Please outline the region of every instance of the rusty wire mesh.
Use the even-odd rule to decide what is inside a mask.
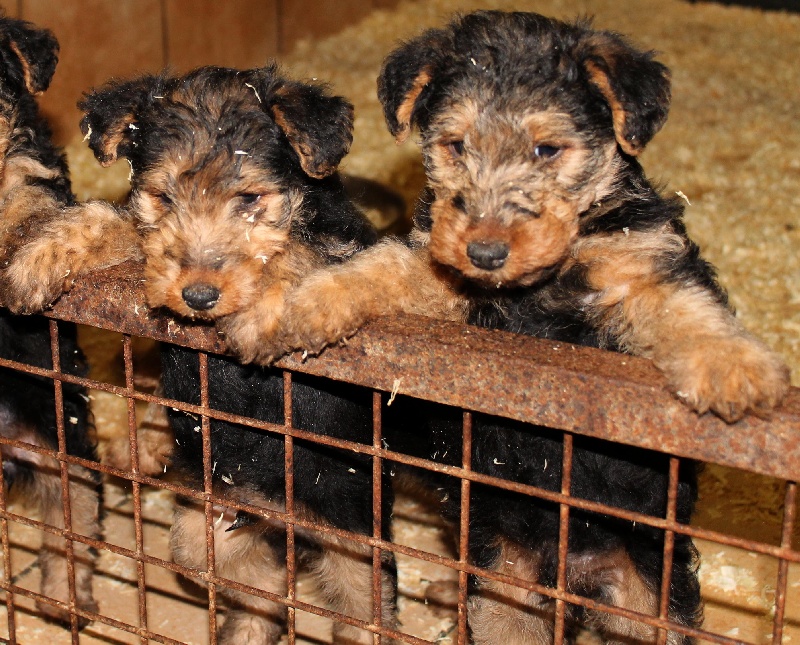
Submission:
[[[148,628],[146,564],[202,581],[207,587],[209,639],[214,643],[220,586],[270,599],[288,607],[288,643],[296,642],[295,611],[309,612],[408,643],[432,642],[381,625],[381,553],[389,551],[457,570],[459,595],[455,640],[467,643],[467,581],[470,573],[515,585],[555,600],[555,643],[564,640],[566,607],[570,604],[626,617],[658,628],[658,643],[665,643],[668,630],[716,643],[740,643],[735,638],[674,624],[667,617],[674,534],[680,533],[778,559],[772,642],[781,643],[786,607],[788,566],[800,562],[800,551],[792,545],[797,502],[796,483],[800,470],[800,393],[794,388],[784,406],[769,419],[750,417],[730,426],[711,416],[695,417],[666,391],[662,378],[646,360],[414,317],[378,321],[369,325],[345,346],[331,349],[315,360],[293,355],[278,363],[284,371],[284,424],[274,424],[209,409],[207,353],[223,352],[222,341],[212,328],[186,325],[145,308],[138,267],[128,265],[91,276],[58,303],[51,314],[52,371],[0,358],[0,366],[54,379],[60,444],[55,451],[0,437],[0,443],[56,458],[61,464],[61,481],[66,490],[68,464],[76,464],[131,482],[136,545],[132,549],[77,534],[71,530],[69,494],[64,491],[65,526],[63,530],[10,511],[0,486],[0,533],[4,561],[2,587],[8,612],[8,642],[15,642],[15,596],[23,595],[55,606],[59,603],[16,585],[10,580],[9,520],[66,537],[70,582],[71,639],[79,643],[78,616],[141,636],[141,642],[180,643]],[[665,532],[662,581],[658,616],[649,616],[570,593],[565,581],[569,514],[574,508],[650,525]],[[555,588],[474,567],[468,559],[470,485],[483,483],[560,504],[559,563]],[[784,516],[778,545],[676,522],[678,471],[684,457],[768,475],[785,481]],[[317,525],[293,515],[293,449],[296,438],[372,456],[373,488],[373,530],[370,536]],[[667,513],[661,519],[570,496],[573,435],[585,435],[661,451],[671,455]],[[382,539],[380,473],[386,460],[461,478],[461,510],[455,559]],[[283,512],[216,498],[211,489],[210,419],[240,423],[285,437],[286,508]],[[369,546],[373,555],[373,619],[369,623],[302,601],[296,595],[297,564],[295,534],[297,527],[333,535]],[[471,470],[472,412],[488,413],[564,431],[562,484],[559,493],[496,478]],[[212,507],[223,500],[225,505],[286,525],[288,593],[279,596],[216,575]],[[171,407],[200,416],[204,450],[204,485],[202,491],[141,474],[137,457],[136,401]],[[60,398],[63,381],[126,398],[132,465],[130,472],[77,458],[66,453]],[[463,454],[460,468],[387,450],[382,442],[381,408],[389,392],[430,400],[463,409]],[[292,426],[292,376],[296,371],[354,383],[373,390],[373,441],[368,445],[318,435]],[[206,508],[207,568],[189,569],[148,554],[143,546],[141,493],[144,486],[158,487],[200,502]],[[76,607],[72,540],[128,558],[137,565],[138,625]],[[132,337],[145,337],[200,349],[201,405],[197,406],[138,390],[133,377]],[[74,322],[123,333],[124,387],[59,372],[57,320]]]

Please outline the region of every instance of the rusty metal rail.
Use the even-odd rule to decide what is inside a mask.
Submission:
[[[420,317],[406,316],[371,322],[344,346],[329,348],[318,357],[304,360],[298,353],[279,361],[278,367],[354,383],[368,388],[401,394],[604,439],[624,443],[794,481],[800,480],[800,389],[793,387],[783,406],[766,419],[750,416],[730,425],[709,413],[698,418],[667,390],[664,379],[648,360],[604,351],[472,327]],[[184,324],[148,310],[141,286],[140,266],[128,264],[89,277],[58,302],[49,315],[55,318],[183,345],[215,354],[225,352],[224,341],[213,328]]]

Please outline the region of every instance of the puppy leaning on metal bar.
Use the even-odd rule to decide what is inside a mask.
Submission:
[[[124,157],[130,162],[132,190],[127,205],[120,210],[100,202],[85,204],[84,210],[34,239],[14,258],[20,301],[38,307],[61,293],[65,268],[78,273],[127,258],[143,258],[146,297],[150,308],[164,308],[185,319],[209,322],[238,339],[269,336],[278,325],[286,292],[312,269],[338,262],[376,241],[375,231],[349,199],[336,170],[352,141],[353,107],[343,98],[329,94],[323,86],[289,80],[274,65],[248,71],[206,66],[183,76],[151,76],[111,83],[88,94],[80,105],[85,114],[81,125],[92,151],[104,166]],[[367,623],[372,622],[372,548],[323,531],[328,527],[372,535],[372,461],[366,456],[294,439],[293,473],[295,515],[322,528],[323,532],[296,527],[299,562],[311,571],[331,609]],[[285,526],[281,522],[239,511],[236,502],[281,512],[286,508],[284,436],[211,419],[212,486],[218,500],[213,507],[216,575],[282,596],[287,594]],[[322,435],[372,444],[372,399],[370,391],[297,374],[292,379],[292,426]],[[282,371],[243,364],[229,357],[208,357],[209,407],[217,410],[282,425],[284,421],[284,381]],[[242,591],[222,588],[230,606],[218,637],[225,643],[277,643],[285,629],[286,605]],[[201,497],[179,499],[171,535],[172,556],[180,565],[206,571],[206,519]],[[176,441],[172,455],[173,469],[188,484],[202,489],[204,469],[200,418],[171,408],[167,413]],[[198,352],[169,344],[162,345],[162,386],[165,397],[200,405],[200,382]],[[22,270],[47,254],[47,238],[65,238],[75,253],[57,255],[58,270],[39,268],[46,290],[25,283]],[[395,571],[391,555],[385,556],[382,569],[382,625],[394,627]],[[102,237],[81,241],[86,230],[106,230],[129,242],[126,251],[105,257]],[[334,622],[335,640],[371,644],[372,634],[344,622]],[[388,540],[391,491],[380,482],[385,492],[383,537]]]
[[[686,234],[680,199],[661,196],[648,181],[636,157],[664,123],[671,98],[668,69],[616,33],[593,30],[588,22],[565,23],[531,13],[476,12],[404,43],[387,57],[379,78],[379,95],[391,133],[401,142],[418,128],[428,181],[409,240],[387,239],[343,264],[312,273],[286,302],[281,333],[253,346],[267,358],[289,348],[315,352],[352,334],[368,319],[398,312],[415,313],[650,357],[680,399],[699,413],[711,410],[731,423],[748,412],[768,413],[787,393],[789,376],[783,361],[737,322],[712,269]],[[664,533],[648,526],[571,509],[566,590],[644,615],[658,615]],[[473,484],[469,550],[476,565],[552,587],[556,585],[559,506]],[[661,518],[667,505],[668,456],[576,436],[571,494]],[[484,473],[556,491],[560,491],[562,438],[549,430],[476,416],[473,468]],[[473,578],[468,620],[475,643],[549,643],[553,636],[554,603],[549,597],[502,583]],[[668,617],[675,624],[694,628],[702,622],[695,549],[689,537],[676,534]],[[597,629],[608,642],[655,641],[656,627],[618,614],[572,607],[567,614],[568,635],[582,623]],[[688,523],[696,496],[695,465],[684,460],[678,490],[677,520]],[[460,455],[459,426],[436,420],[441,426],[433,455]],[[454,486],[444,513],[458,516],[458,486]],[[669,643],[689,643],[686,635],[670,632]]]
[[[4,271],[9,256],[29,232],[60,218],[62,210],[75,204],[64,158],[52,143],[49,128],[40,116],[34,96],[48,89],[58,61],[58,43],[52,34],[29,23],[0,16],[0,237],[0,270]],[[24,448],[26,444],[53,451],[59,451],[55,386],[52,380],[4,367],[0,369],[0,437],[21,444],[1,444],[4,483],[12,498],[20,498],[38,510],[43,523],[63,530],[65,523],[60,462],[52,457]],[[0,357],[44,369],[54,368],[49,322],[43,317],[14,315],[5,309],[0,311]],[[45,615],[69,622],[70,585],[65,539],[45,531],[39,558],[42,596],[67,604],[67,610],[43,601],[37,604]],[[71,531],[96,540],[100,537],[99,501],[101,484],[98,472],[72,463],[68,468]],[[62,382],[62,411],[67,454],[96,462],[97,458],[84,387]],[[73,544],[76,602],[79,609],[96,611],[91,582],[97,553],[77,540]],[[62,373],[85,377],[88,367],[79,347],[75,325],[58,322],[59,363]],[[0,303],[8,304],[5,291],[0,283]]]

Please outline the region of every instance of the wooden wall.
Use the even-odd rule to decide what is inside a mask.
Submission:
[[[53,125],[57,142],[65,144],[78,134],[79,113],[75,105],[84,91],[113,77],[125,77],[144,72],[156,72],[167,66],[177,71],[184,71],[200,65],[213,64],[240,67],[257,66],[290,50],[299,39],[325,36],[361,19],[374,9],[393,6],[398,0],[0,0],[0,5],[8,16],[22,18],[53,30],[61,45],[60,62],[50,89],[40,100],[44,112]]]

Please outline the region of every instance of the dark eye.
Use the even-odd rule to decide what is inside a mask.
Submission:
[[[534,153],[536,157],[542,159],[550,159],[556,156],[561,150],[561,148],[551,145],[543,144],[535,146]]]
[[[454,158],[461,157],[464,151],[464,142],[461,140],[457,140],[455,141],[451,141],[447,146],[448,151]]]
[[[159,192],[151,194],[164,208],[170,208],[174,206],[174,202],[172,198],[167,194],[163,192]]]
[[[241,204],[245,206],[251,206],[256,204],[261,199],[262,195],[257,193],[241,193],[237,195],[237,196]]]

